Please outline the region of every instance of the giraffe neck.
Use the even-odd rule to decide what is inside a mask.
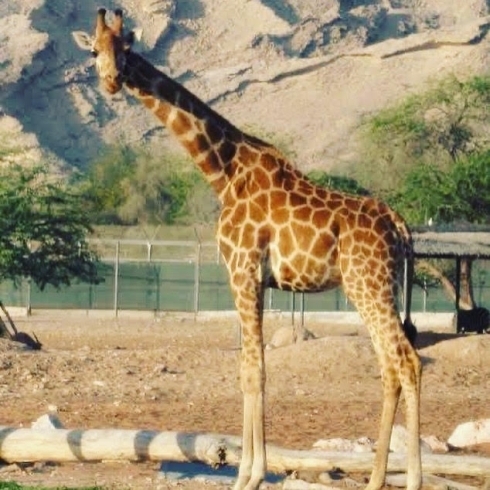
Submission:
[[[259,144],[259,140],[244,134],[191,93],[184,87],[170,78],[136,53],[131,52],[126,55],[125,85],[131,93],[140,100],[148,109],[152,110],[157,117],[178,140],[199,167],[219,197],[220,197],[236,170],[236,156],[238,145],[245,141]]]

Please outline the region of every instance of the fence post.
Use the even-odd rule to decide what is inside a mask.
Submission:
[[[300,301],[301,321],[301,327],[303,331],[305,324],[305,293],[303,290],[300,294]]]
[[[114,275],[114,311],[116,318],[118,314],[118,309],[119,279],[119,266],[120,246],[120,242],[119,239],[116,243],[116,249]]]
[[[461,257],[457,256],[459,257],[456,257],[456,271],[455,290],[456,296],[455,301],[456,313],[460,308],[460,299],[461,293],[460,289],[461,277]]]
[[[292,290],[290,294],[291,300],[291,323],[294,328],[295,322],[295,313],[296,301],[295,292],[293,291]]]
[[[194,312],[195,320],[197,320],[197,316],[199,312],[200,287],[200,275],[201,253],[201,243],[196,233],[197,240],[196,255],[195,259],[194,282]]]
[[[93,297],[94,293],[93,288],[93,284],[91,283],[90,282],[88,286],[89,288],[89,292],[88,290],[89,295],[88,302],[89,303],[88,306],[89,311],[93,309]]]
[[[31,296],[31,290],[32,280],[30,277],[27,279],[27,283],[26,302],[26,310],[27,316],[30,316],[32,311]]]
[[[482,306],[483,290],[485,283],[486,275],[486,271],[482,269],[481,268],[478,272],[478,284],[479,288],[478,297],[478,305]]]
[[[268,308],[271,312],[273,308],[273,289],[272,287],[268,287],[269,291]]]
[[[26,302],[26,310],[27,316],[30,316],[32,311],[31,296],[31,292],[32,278],[29,276],[27,279],[27,290],[26,297],[27,295]],[[29,253],[30,252],[32,251],[32,245],[30,241],[28,245],[29,249]]]

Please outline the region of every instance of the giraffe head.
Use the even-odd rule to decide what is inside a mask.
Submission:
[[[100,8],[97,14],[96,26],[94,37],[83,31],[76,31],[72,32],[75,41],[80,48],[84,50],[89,50],[95,58],[97,71],[104,87],[111,95],[121,90],[124,79],[123,75],[126,58],[126,54],[129,50],[134,40],[134,31],[123,33],[123,17],[122,10],[118,9],[114,10],[114,18],[111,25],[107,24],[105,19],[106,9]]]

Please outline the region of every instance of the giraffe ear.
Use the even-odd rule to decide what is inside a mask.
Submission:
[[[85,50],[92,50],[93,46],[93,39],[88,33],[81,31],[74,31],[73,30],[72,35],[76,43],[80,49]]]
[[[135,32],[134,31],[130,31],[123,35],[123,43],[124,49],[125,51],[129,51],[132,46],[137,38],[137,36]]]

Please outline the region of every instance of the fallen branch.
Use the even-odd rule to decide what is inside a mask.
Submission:
[[[117,460],[138,461],[201,461],[208,464],[235,463],[239,460],[241,438],[208,434],[152,431],[147,430],[103,429],[79,429],[32,429],[0,427],[0,458],[7,462],[29,462],[44,461],[59,462]],[[225,454],[232,461],[224,460]]]
[[[0,458],[8,462],[29,462],[46,461],[57,462],[117,460],[140,461],[146,460],[159,461],[199,461],[213,465],[221,464],[238,465],[241,455],[241,438],[229,435],[113,429],[70,430],[66,429],[32,429],[0,427]],[[346,472],[369,472],[372,468],[374,453],[357,453],[289,450],[275,446],[267,445],[267,461],[269,470],[279,473],[290,471],[328,471],[339,468]],[[423,473],[490,477],[490,458],[471,456],[423,454]],[[390,453],[388,464],[388,472],[406,471],[406,454]]]
[[[424,475],[422,484],[424,489],[441,490],[451,489],[452,490],[478,490],[478,487],[461,483],[432,475]],[[402,488],[407,488],[407,474],[394,474],[392,475],[387,475],[386,480],[386,485]]]
[[[0,308],[5,315],[9,323],[11,328],[14,333],[12,334],[8,329],[6,324],[0,316],[0,337],[5,337],[9,339],[23,344],[33,350],[41,350],[42,344],[34,333],[32,333],[32,336],[22,331],[18,331],[13,320],[5,307],[0,300]]]
[[[374,453],[359,453],[312,451],[294,451],[268,446],[267,453],[268,468],[272,471],[283,471],[292,470],[327,471],[338,468],[346,472],[371,472],[373,464]],[[490,476],[490,458],[471,456],[422,454],[422,469],[424,473],[453,475],[476,476]],[[390,453],[387,468],[387,472],[397,472],[406,471],[406,454],[396,453]]]

